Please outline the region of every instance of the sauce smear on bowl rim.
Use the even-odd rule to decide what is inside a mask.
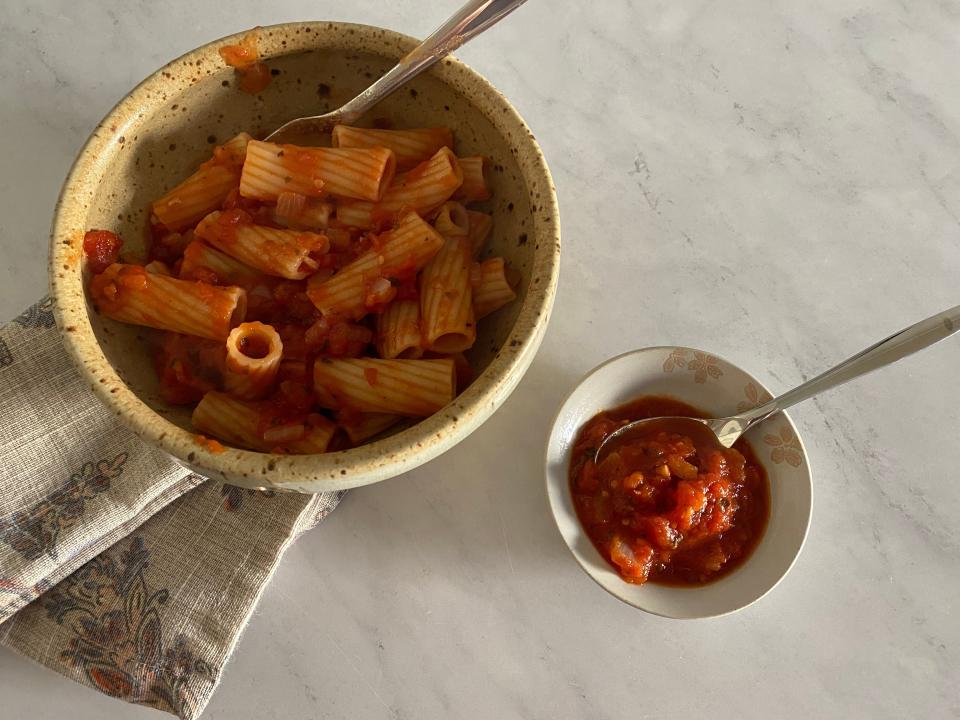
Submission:
[[[769,515],[770,495],[766,474],[746,439],[739,440],[732,449],[722,448],[706,427],[700,432],[688,422],[658,424],[647,433],[633,435],[596,465],[593,455],[604,438],[629,421],[662,416],[707,417],[702,411],[666,396],[644,396],[624,405],[597,414],[580,429],[575,442],[570,469],[570,488],[577,517],[596,549],[625,581],[636,584],[648,582],[679,586],[699,586],[727,575],[745,562],[763,536]]]

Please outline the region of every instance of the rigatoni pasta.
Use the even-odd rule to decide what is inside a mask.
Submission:
[[[391,226],[396,220],[400,212],[413,211],[424,217],[437,208],[453,195],[463,182],[463,175],[456,157],[449,148],[443,147],[429,159],[405,174],[397,176],[379,202],[347,202],[338,206],[336,216],[338,221],[345,225],[366,229],[382,226]]]
[[[516,281],[512,277],[503,259],[496,256],[474,266],[472,274],[472,287],[473,305],[476,318],[480,319],[513,301],[516,297],[515,287]]]
[[[194,240],[184,249],[179,274],[181,279],[243,286],[263,277],[260,272],[232,257],[213,248],[198,240]]]
[[[321,358],[315,361],[313,379],[316,398],[321,407],[337,410],[349,409],[364,412],[393,414],[416,417],[424,417],[438,411],[455,397],[455,371],[453,359],[417,360],[392,360],[368,358],[344,359],[340,360]]]
[[[361,413],[353,412],[339,415],[337,420],[338,424],[346,433],[352,444],[357,445],[379,434],[392,427],[402,420],[404,416],[387,413]]]
[[[150,250],[143,266],[119,262],[123,243],[109,230],[91,230],[84,239],[92,302],[106,318],[158,329],[144,340],[155,345],[160,397],[174,405],[195,405],[192,418],[200,452],[216,451],[212,437],[235,447],[265,453],[320,453],[360,444],[441,410],[474,376],[466,355],[477,340],[477,319],[515,298],[516,281],[501,259],[475,260],[490,233],[494,218],[465,205],[491,195],[482,156],[456,157],[452,132],[446,128],[387,130],[339,126],[331,136],[332,147],[301,147],[256,141],[244,132],[216,149],[208,162],[152,205]]]
[[[459,157],[458,162],[464,179],[461,185],[453,196],[457,200],[465,202],[489,200],[491,193],[487,177],[487,159],[481,156]]]
[[[173,232],[190,226],[220,206],[231,192],[239,187],[240,170],[245,158],[247,145],[252,138],[246,133],[241,133],[215,151],[214,158],[185,180],[152,204],[153,214],[162,225]]]
[[[317,148],[252,141],[248,145],[239,188],[242,197],[266,201],[276,201],[281,193],[290,192],[310,196],[333,195],[338,197],[374,201],[379,201],[390,184],[396,169],[396,159],[393,151],[386,148]]]
[[[424,268],[420,279],[422,341],[424,346],[433,352],[450,353],[461,352],[472,347],[476,339],[476,325],[472,300],[471,273],[472,251],[469,239],[465,234],[446,238],[443,246],[437,254]]]
[[[449,128],[441,127],[397,130],[362,128],[344,125],[339,125],[333,128],[331,138],[333,147],[345,147],[364,148],[381,147],[390,149],[395,153],[398,170],[408,170],[431,157],[443,147],[453,149],[453,134]]]
[[[489,214],[477,211],[467,210],[469,226],[468,232],[474,256],[479,255],[485,245],[493,226],[493,219]]]
[[[192,425],[201,432],[216,437],[239,447],[266,452],[308,454],[325,452],[337,429],[333,422],[319,414],[311,414],[299,422],[282,417],[270,403],[245,401],[217,391],[210,391],[204,395],[192,413]]]
[[[468,236],[470,231],[470,221],[469,212],[460,202],[448,201],[441,206],[434,221],[434,227],[443,237],[461,237]]]
[[[276,378],[282,358],[283,346],[280,336],[274,328],[261,322],[241,323],[229,333],[226,343],[226,352],[224,376],[224,387],[229,394],[241,399],[253,400],[263,398],[269,393]]]
[[[149,273],[141,266],[116,263],[92,279],[90,289],[92,299],[99,312],[113,320],[217,340],[225,340],[233,327],[243,321],[246,311],[246,292],[238,287],[218,287],[202,283],[189,282],[158,274]]]
[[[315,233],[274,228],[253,224],[250,215],[241,210],[229,210],[210,213],[196,226],[196,236],[236,259],[267,274],[294,280],[304,279],[314,273],[319,267],[319,259],[330,248],[326,236]]]
[[[424,348],[420,322],[420,303],[416,300],[397,300],[390,303],[386,309],[377,317],[377,349],[381,357],[388,359],[415,359],[423,356]]]
[[[415,212],[408,212],[394,229],[380,235],[372,248],[331,277],[315,282],[313,277],[308,283],[307,295],[322,314],[340,316],[357,319],[367,314],[378,305],[390,300],[389,289],[392,285],[391,280],[415,274],[435,255],[443,244],[443,238]],[[388,287],[385,295],[370,295],[383,283]]]

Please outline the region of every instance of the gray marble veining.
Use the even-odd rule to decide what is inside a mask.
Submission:
[[[960,91],[955,68],[960,45],[960,6],[953,2],[748,0],[561,3],[535,0],[460,54],[508,95],[537,134],[556,177],[564,223],[563,276],[552,324],[538,358],[512,398],[483,428],[445,456],[407,476],[352,493],[329,521],[296,544],[270,586],[205,717],[505,718],[766,717],[960,717],[960,545],[957,432],[960,427],[960,345],[953,341],[793,410],[815,467],[814,518],[806,549],[790,576],[766,599],[738,615],[708,622],[669,622],[637,613],[604,594],[570,560],[547,512],[540,466],[547,427],[563,394],[590,366],[629,348],[666,343],[698,346],[728,357],[782,391],[886,334],[956,302],[960,261]],[[199,2],[16,2],[0,16],[0,282],[3,315],[10,317],[43,292],[46,236],[55,195],[73,156],[97,120],[135,83],[171,57],[213,38],[257,24],[323,18],[369,22],[424,36],[448,9],[412,0],[391,3],[235,0],[228,10]],[[2,652],[3,716],[44,718],[159,717],[148,710],[121,705]]]

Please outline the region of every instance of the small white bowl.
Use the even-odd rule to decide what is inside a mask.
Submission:
[[[568,476],[572,448],[579,429],[600,411],[610,409],[645,395],[669,395],[715,416],[730,415],[766,401],[771,396],[765,387],[749,374],[718,356],[689,348],[666,346],[636,350],[612,359],[592,370],[573,390],[560,408],[552,427],[546,454],[547,493],[557,527],[578,563],[593,580],[618,599],[646,612],[669,618],[706,618],[732,613],[755,602],[772,590],[791,568],[804,544],[810,521],[812,502],[812,486],[808,456],[789,416],[779,412],[750,430],[746,436],[767,473],[770,486],[770,518],[764,535],[750,557],[740,567],[717,581],[698,587],[677,587],[654,584],[635,585],[623,581],[595,548],[579,523],[572,501]]]

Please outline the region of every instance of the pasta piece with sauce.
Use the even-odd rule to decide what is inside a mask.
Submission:
[[[476,324],[472,302],[471,272],[472,260],[472,249],[468,235],[469,221],[465,208],[458,203],[449,202],[444,205],[435,225],[444,237],[444,244],[437,254],[424,268],[420,277],[420,305],[422,345],[431,351],[441,353],[452,353],[461,352],[471,347],[476,340]]]
[[[264,452],[277,452],[293,454],[313,454],[325,452],[337,429],[335,424],[318,414],[311,414],[301,421],[292,420],[288,421],[276,416],[273,404],[267,401],[255,402],[240,400],[224,393],[212,391],[206,394],[194,410],[192,420],[193,427],[201,432],[221,439],[236,446]]]
[[[455,372],[454,361],[450,359],[424,360],[394,360],[367,358],[335,360],[321,358],[314,361],[314,392],[320,406],[336,410],[348,409],[353,411],[394,414],[415,417],[423,417],[438,411],[455,397]]]
[[[263,277],[259,271],[222,252],[210,247],[200,240],[193,240],[184,251],[180,271],[180,279],[207,282],[211,282],[215,279],[218,284],[232,284],[244,286],[254,283]]]
[[[336,219],[343,225],[366,229],[393,224],[398,213],[409,210],[424,216],[441,206],[462,184],[463,176],[456,157],[449,148],[444,147],[428,160],[406,173],[397,177],[379,202],[346,202],[338,205]]]
[[[424,353],[420,325],[420,304],[418,300],[393,300],[377,318],[377,349],[382,358],[418,359]]]
[[[443,238],[415,212],[407,213],[394,229],[380,235],[372,249],[344,267],[332,277],[308,280],[307,296],[324,315],[337,315],[352,319],[358,319],[393,299],[395,291],[391,281],[415,274],[435,255],[443,244]]]
[[[468,234],[470,238],[474,258],[479,255],[485,245],[493,226],[493,219],[489,214],[471,210],[467,210],[469,221],[469,229]]]
[[[453,201],[447,201],[440,208],[434,222],[435,229],[445,238],[454,237],[465,237],[469,236],[470,222],[468,211],[461,203]]]
[[[105,316],[118,321],[217,340],[225,341],[233,327],[243,321],[246,310],[246,292],[238,287],[219,287],[207,284],[182,280],[158,274],[147,273],[142,266],[115,263],[91,280],[90,293],[95,306]]]
[[[240,169],[244,161],[247,144],[252,138],[248,133],[241,133],[214,151],[214,158],[162,197],[155,201],[152,206],[153,213],[162,225],[172,231],[178,231],[191,226],[211,212],[219,208],[231,191],[239,187]]]
[[[463,182],[453,197],[457,200],[464,202],[481,201],[489,199],[492,195],[488,181],[487,159],[483,155],[457,158],[463,175]]]
[[[262,398],[268,394],[277,376],[283,353],[283,345],[279,335],[273,327],[259,322],[241,323],[232,330],[227,339],[224,378],[224,387],[229,394],[241,399],[254,400]]]
[[[234,446],[267,453],[321,453],[362,443],[399,424],[410,424],[443,408],[473,380],[473,370],[463,353],[477,342],[477,320],[513,300],[518,279],[500,257],[476,262],[492,230],[492,216],[464,206],[491,197],[487,158],[477,155],[457,158],[450,128],[377,129],[336,126],[330,147],[303,147],[256,141],[243,132],[222,145],[197,171],[152,204],[150,261],[143,266],[118,263],[121,240],[108,230],[91,230],[83,237],[93,303],[104,317],[167,331],[154,349],[161,396],[171,405],[195,404],[193,422],[201,447],[220,448],[214,437]],[[252,92],[267,75],[252,34],[235,47],[221,48],[227,60],[248,74],[242,78]]]
[[[353,445],[357,445],[381,433],[395,425],[403,419],[401,415],[382,413],[350,413],[348,417],[338,418],[338,424],[346,433]]]
[[[267,274],[293,280],[305,279],[319,268],[318,259],[328,251],[329,243],[325,235],[307,232],[272,228],[253,224],[249,215],[240,209],[211,213],[198,224],[195,232],[196,236],[236,259]]]
[[[474,265],[471,279],[473,286],[473,304],[475,315],[478,320],[493,312],[516,299],[515,289],[517,280],[502,258],[496,257]]]
[[[453,149],[453,134],[449,128],[443,127],[395,130],[361,128],[339,124],[332,130],[332,146],[344,148],[350,147],[359,148],[382,147],[391,149],[396,156],[398,170],[407,170],[430,158],[443,147]]]
[[[253,141],[249,143],[240,181],[240,196],[265,201],[275,201],[284,191],[313,197],[329,194],[344,198],[372,201],[380,200],[391,183],[396,169],[395,153],[386,148],[317,148]]]

